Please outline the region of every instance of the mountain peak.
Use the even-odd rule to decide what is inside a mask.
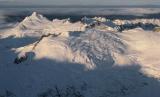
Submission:
[[[32,15],[33,16],[37,16],[37,12],[33,12]]]
[[[42,15],[37,13],[38,12],[33,12],[31,16],[29,16],[30,18],[35,19],[40,19],[44,18]]]
[[[39,24],[48,22],[48,19],[44,17],[43,16],[43,15],[36,13],[38,12],[33,12],[30,16],[26,17],[22,22],[20,22],[17,28],[22,30],[23,28],[23,30],[29,28],[33,28],[33,26],[39,25]]]
[[[33,12],[30,16],[26,17],[22,22],[29,22],[33,21],[31,22],[36,21],[40,21],[44,19],[47,19],[45,18],[40,14],[36,13],[38,12]]]

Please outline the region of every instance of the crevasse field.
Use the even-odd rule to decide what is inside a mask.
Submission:
[[[0,97],[160,97],[160,24],[160,18],[142,18],[143,14],[151,14],[160,13],[159,9],[154,10],[152,9],[139,9],[129,10],[123,9],[120,15],[124,15],[130,12],[130,14],[141,17],[132,19],[108,19],[105,17],[83,17],[79,20],[74,22],[68,18],[64,19],[49,19],[39,13],[35,12],[27,16],[20,21],[6,22],[12,20],[6,19],[6,15],[1,15],[0,20]],[[102,11],[111,15],[113,11],[120,12],[116,10]],[[92,13],[100,14],[100,11],[93,12]],[[73,9],[68,12],[72,13]],[[5,14],[2,10],[1,13]]]

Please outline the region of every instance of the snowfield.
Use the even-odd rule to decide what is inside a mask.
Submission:
[[[30,16],[26,17],[22,22],[10,25],[13,27],[0,30],[0,97],[160,97],[160,56],[160,34],[158,30],[154,30],[160,27],[160,19],[147,19],[125,20],[111,20],[101,17],[90,18],[84,17],[80,22],[70,22],[70,19],[55,19],[51,21],[41,15],[35,12]]]

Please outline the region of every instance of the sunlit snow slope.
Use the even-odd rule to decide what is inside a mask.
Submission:
[[[0,96],[5,97],[152,97],[160,97],[160,81],[159,83],[160,75],[160,35],[159,31],[153,29],[159,29],[160,20],[156,19],[148,19],[124,20],[116,20],[112,21],[101,17],[90,18],[84,17],[81,21],[72,23],[69,19],[65,19],[61,20],[55,19],[51,21],[41,15],[35,12],[30,16],[26,17],[22,22],[15,24],[13,28],[11,28],[0,30]],[[152,29],[148,29],[148,24],[153,24]],[[123,30],[118,30],[123,28]]]

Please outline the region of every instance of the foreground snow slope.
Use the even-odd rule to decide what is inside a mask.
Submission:
[[[119,32],[115,29],[116,25],[122,24],[126,20],[111,21],[104,18],[85,18],[80,22],[72,23],[67,19],[61,20],[55,19],[51,21],[41,15],[34,12],[31,16],[27,17],[13,28],[4,30],[1,30],[0,35],[0,95],[7,97],[58,97],[76,97],[152,97],[159,97],[160,81],[159,83],[160,75],[160,59],[159,57],[160,53],[159,48],[160,50],[160,33],[139,28],[130,29]],[[145,20],[155,24],[160,25],[158,20],[150,21],[152,20]],[[136,20],[139,22],[145,21],[143,20]],[[17,59],[16,62],[13,60]]]

